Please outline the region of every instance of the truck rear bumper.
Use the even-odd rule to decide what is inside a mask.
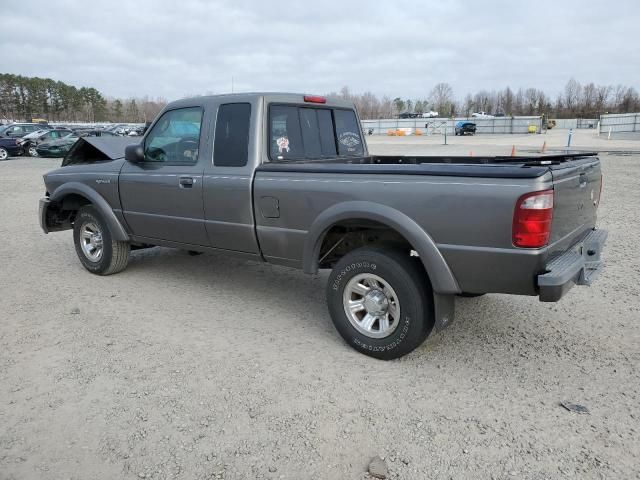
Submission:
[[[575,285],[591,285],[604,266],[601,257],[601,253],[608,234],[607,230],[597,230],[593,229],[586,237],[559,256],[550,261],[546,266],[547,273],[537,276],[537,283],[539,290],[539,299],[543,302],[556,302],[571,288]]]

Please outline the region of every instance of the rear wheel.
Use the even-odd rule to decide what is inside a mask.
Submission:
[[[7,159],[9,155],[7,150],[5,148],[1,147],[0,148],[0,162],[1,160],[5,160]]]
[[[93,273],[101,275],[108,275],[119,272],[127,266],[130,249],[130,243],[114,240],[107,224],[100,213],[91,205],[81,207],[76,216],[74,223],[74,241],[77,255],[85,268]]]
[[[434,323],[431,288],[424,270],[419,260],[400,250],[380,247],[363,247],[347,254],[335,265],[330,275],[327,290],[328,307],[335,327],[348,344],[360,352],[373,357],[387,360],[401,357],[418,347],[427,337],[431,331]]]

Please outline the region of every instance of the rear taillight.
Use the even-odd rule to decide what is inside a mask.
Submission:
[[[529,193],[522,196],[517,201],[514,213],[512,231],[512,237],[513,245],[517,247],[528,248],[539,248],[547,245],[550,237],[553,212],[553,190],[542,191]]]
[[[326,98],[322,96],[312,95],[305,95],[304,97],[304,101],[310,103],[314,103],[325,104],[326,102]]]

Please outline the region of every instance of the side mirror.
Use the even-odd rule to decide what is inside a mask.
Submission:
[[[135,144],[133,145],[129,145],[125,147],[125,160],[131,163],[138,163],[144,161],[144,152],[142,146],[139,144]]]

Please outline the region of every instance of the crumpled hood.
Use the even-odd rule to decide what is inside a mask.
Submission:
[[[99,161],[106,161],[119,159],[124,157],[125,146],[140,143],[129,137],[83,137],[76,142],[65,156],[62,163],[62,166],[85,163],[91,163]]]

